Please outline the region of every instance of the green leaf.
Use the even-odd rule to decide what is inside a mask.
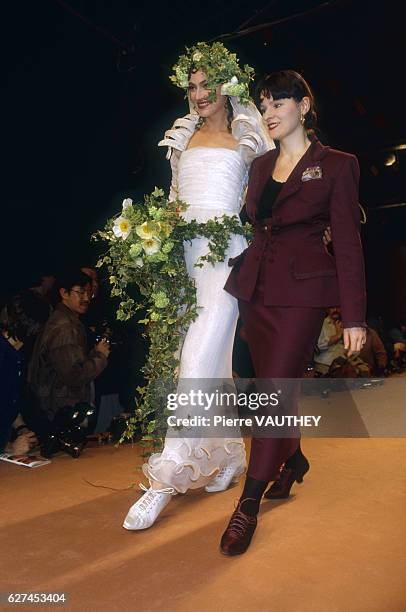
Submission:
[[[179,363],[177,355],[180,338],[199,314],[194,280],[188,276],[185,262],[183,244],[198,237],[208,238],[208,252],[196,262],[196,267],[212,265],[225,259],[230,239],[233,234],[248,235],[251,230],[250,226],[242,227],[238,218],[225,216],[209,220],[207,223],[187,222],[179,215],[179,210],[187,210],[187,204],[178,200],[169,202],[161,189],[156,188],[151,194],[145,196],[144,200],[126,211],[134,228],[147,222],[165,237],[162,243],[162,252],[144,258],[144,264],[141,268],[134,265],[134,257],[139,249],[131,240],[111,240],[113,219],[108,220],[104,232],[98,232],[98,238],[107,241],[107,253],[99,258],[99,267],[105,265],[114,281],[112,295],[119,297],[120,301],[116,315],[118,320],[125,321],[133,317],[135,312],[141,309],[147,316],[137,321],[145,326],[143,335],[149,339],[149,349],[146,361],[142,369],[146,382],[146,386],[137,388],[140,398],[134,401],[134,416],[127,431],[130,440],[134,435],[136,428],[140,428],[147,451],[155,450],[162,445],[166,428],[165,410],[159,408],[165,405],[163,381],[175,381]],[[140,295],[137,302],[126,293],[132,285],[137,285]],[[165,238],[170,234],[170,239]]]

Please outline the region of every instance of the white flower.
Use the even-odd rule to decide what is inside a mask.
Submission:
[[[113,232],[116,237],[122,237],[124,241],[129,235],[131,231],[131,224],[128,219],[125,218],[121,216],[114,220]]]
[[[178,83],[182,88],[187,88],[188,86],[188,76],[187,72],[186,72],[179,67],[177,67],[175,72]]]
[[[198,62],[200,61],[202,57],[202,53],[201,53],[197,51],[197,52],[194,53],[192,57],[193,62]]]
[[[230,83],[235,84],[239,83],[238,82],[238,78],[235,76],[233,76],[230,81]]]
[[[142,241],[143,246],[144,250],[147,255],[152,255],[156,253],[160,250],[160,241],[156,238],[151,238]]]
[[[173,230],[169,223],[162,221],[156,221],[157,225],[159,229],[159,233],[166,238],[168,238],[171,234]]]
[[[237,83],[233,83],[230,81],[222,85],[221,90],[221,95],[236,96],[241,96],[245,91],[245,86],[242,84]]]
[[[130,198],[127,198],[123,200],[122,207],[123,212],[127,210],[128,209],[132,208],[133,202],[134,201]]]
[[[137,258],[134,262],[135,266],[140,268],[143,267],[144,263],[142,258],[140,257],[141,258]]]
[[[136,232],[138,236],[142,239],[147,240],[152,238],[159,233],[159,226],[153,222],[147,221],[140,225],[136,226]]]

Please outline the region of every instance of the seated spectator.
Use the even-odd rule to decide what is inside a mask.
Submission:
[[[343,341],[343,328],[341,318],[341,310],[337,307],[327,308],[327,313],[317,345],[314,357],[315,367],[315,371],[320,375],[335,378],[349,378],[368,377],[370,374],[370,366],[358,355],[354,355],[348,358]]]
[[[93,349],[88,350],[85,328],[79,318],[87,312],[92,293],[91,281],[88,276],[78,269],[57,279],[56,286],[58,302],[54,311],[45,325],[35,344],[31,361],[29,365],[28,378],[29,387],[35,402],[34,412],[37,423],[37,432],[41,435],[48,435],[50,425],[59,409],[85,402],[93,403],[93,382],[106,367],[110,349],[108,342],[104,339],[97,343]]]
[[[12,424],[18,413],[18,398],[19,376],[21,367],[18,352],[14,346],[13,338],[9,340],[9,335],[5,329],[0,335],[0,374],[1,378],[0,395],[0,452],[3,451],[6,444],[10,437]]]
[[[372,376],[382,376],[388,363],[388,357],[383,343],[376,331],[368,327],[366,331],[366,341],[358,356],[363,361],[369,366],[369,374]]]
[[[38,440],[34,432],[32,432],[22,419],[21,415],[19,414],[12,425],[12,430],[10,438],[4,449],[0,447],[0,452],[5,452],[14,455],[26,455],[31,453],[39,444]]]
[[[18,414],[24,400],[25,365],[24,360],[24,342],[29,333],[31,322],[29,318],[22,319],[19,315],[16,320],[11,317],[2,320],[0,324],[1,331],[0,336],[0,378],[1,382],[0,389],[0,452],[4,451],[6,444],[15,436],[13,428],[20,431],[22,424],[26,427],[21,418]],[[30,440],[35,441],[35,435],[29,430],[25,436],[25,445]],[[19,440],[17,448],[24,447],[23,440]]]
[[[390,338],[393,343],[393,356],[395,360],[402,362],[406,360],[406,320],[402,319],[397,325],[393,327],[389,330],[388,334]]]
[[[339,357],[345,357],[345,351],[343,341],[343,327],[341,319],[341,309],[337,307],[327,308],[327,315],[324,320],[322,329],[317,344],[316,352],[314,358],[316,371],[323,375],[327,374],[333,361]]]
[[[406,344],[406,320],[401,320],[396,326],[392,327],[389,331],[389,335],[393,342],[400,342]]]

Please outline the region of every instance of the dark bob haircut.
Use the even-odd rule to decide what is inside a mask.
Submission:
[[[307,131],[312,133],[317,124],[317,116],[315,108],[314,96],[310,87],[303,77],[298,73],[292,70],[282,70],[267,75],[258,82],[255,93],[255,101],[258,108],[261,103],[261,98],[266,97],[271,97],[275,100],[287,98],[293,98],[296,102],[300,102],[304,97],[308,97],[310,102],[310,108],[305,117],[304,127]]]

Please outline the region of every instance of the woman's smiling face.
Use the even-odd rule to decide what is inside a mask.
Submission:
[[[266,96],[260,95],[260,111],[268,127],[269,132],[272,138],[279,141],[299,129],[303,129],[300,117],[304,116],[309,109],[309,99],[305,97],[299,102],[292,98],[285,98],[274,100],[272,95]]]
[[[221,95],[221,87],[219,86],[216,90],[216,99],[213,103],[207,99],[212,90],[207,88],[207,78],[205,72],[198,70],[190,75],[188,90],[189,99],[196,110],[201,117],[206,118],[211,116],[219,111],[219,110],[224,111],[227,96]]]

